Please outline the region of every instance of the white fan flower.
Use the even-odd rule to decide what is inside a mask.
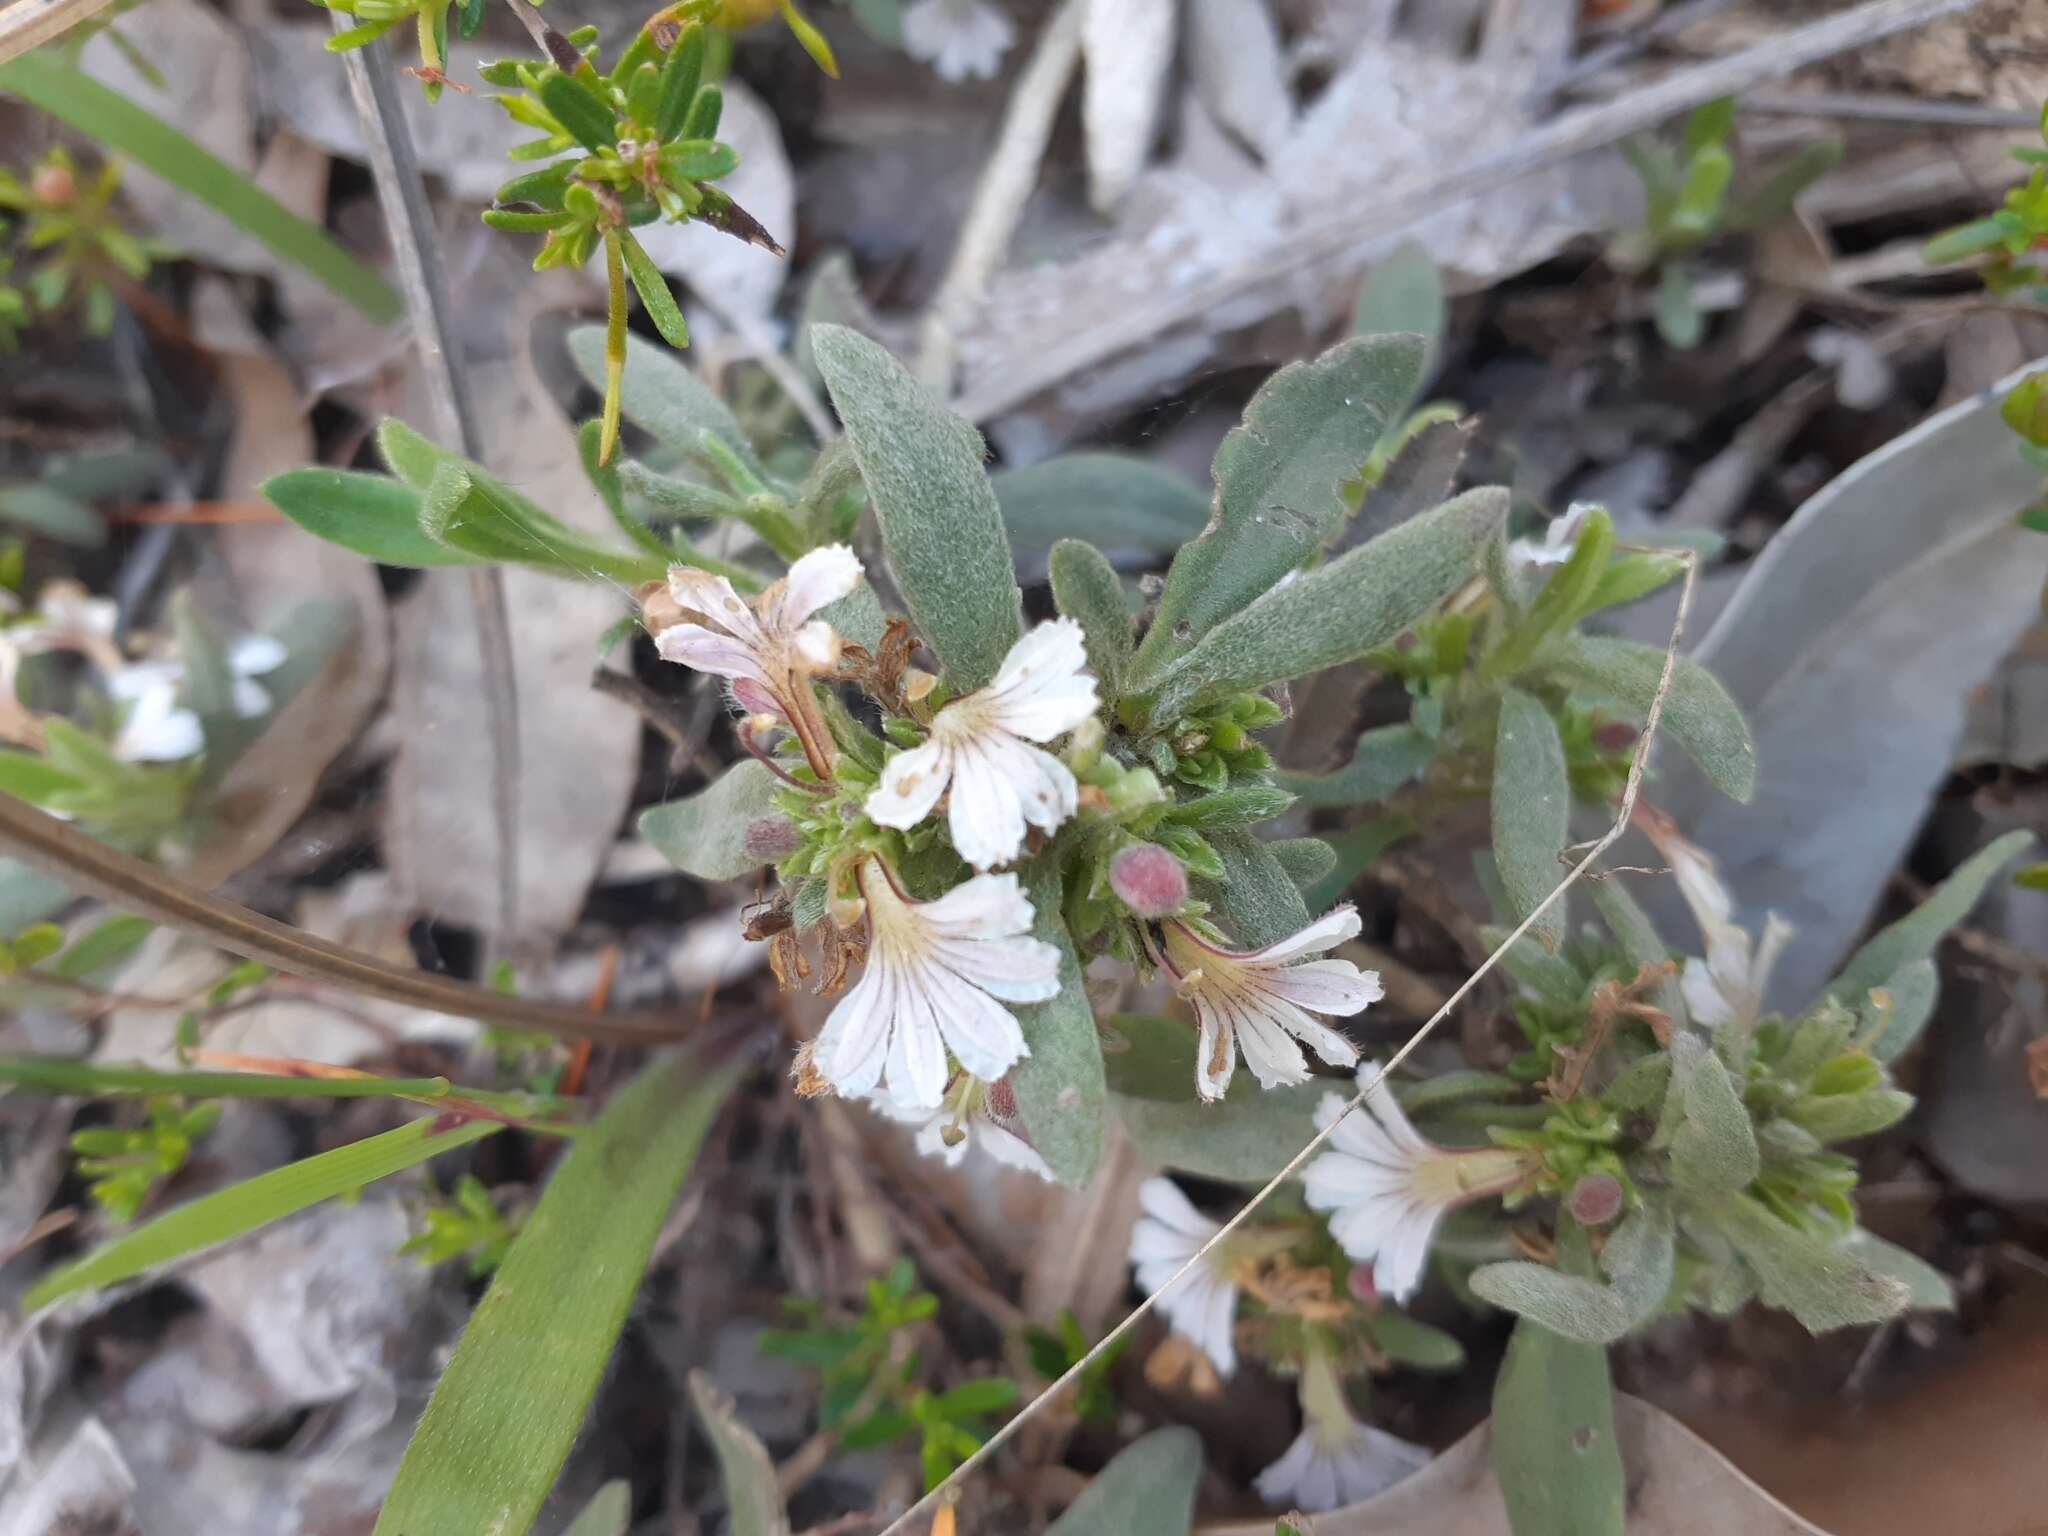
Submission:
[[[1138,1287],[1148,1293],[1161,1292],[1158,1307],[1174,1328],[1207,1355],[1221,1377],[1230,1377],[1236,1365],[1234,1328],[1239,1290],[1226,1245],[1217,1247],[1177,1284],[1172,1283],[1179,1271],[1220,1229],[1220,1224],[1200,1214],[1172,1179],[1157,1175],[1140,1185],[1141,1214],[1130,1234],[1129,1255]]]
[[[1332,1066],[1353,1066],[1359,1059],[1355,1045],[1312,1015],[1352,1017],[1384,995],[1377,972],[1362,971],[1351,961],[1333,958],[1306,960],[1358,935],[1361,925],[1354,908],[1346,903],[1289,938],[1253,951],[1232,951],[1210,943],[1184,922],[1170,921],[1162,926],[1162,942],[1152,951],[1194,1009],[1198,1021],[1197,1086],[1202,1099],[1220,1100],[1229,1088],[1239,1048],[1259,1084],[1268,1088],[1307,1081],[1310,1074],[1299,1041]]]
[[[1432,1454],[1425,1448],[1358,1421],[1350,1411],[1328,1358],[1318,1351],[1305,1360],[1300,1390],[1305,1416],[1304,1427],[1285,1453],[1258,1476],[1255,1489],[1269,1505],[1293,1507],[1312,1513],[1329,1511],[1369,1499],[1428,1464]]]
[[[123,721],[111,749],[123,761],[174,761],[194,756],[204,749],[204,733],[199,716],[178,701],[188,671],[181,660],[167,659],[129,663],[105,677],[109,696],[126,706]],[[271,636],[250,633],[235,640],[226,650],[233,712],[242,719],[256,719],[272,707],[271,693],[257,680],[275,670],[288,658],[285,645]]]
[[[1564,564],[1572,556],[1579,535],[1591,514],[1598,509],[1595,503],[1574,503],[1564,515],[1550,522],[1540,540],[1526,537],[1510,541],[1509,553],[1512,563],[1524,569],[1541,569]]]
[[[990,79],[997,73],[1002,58],[1014,42],[1014,27],[1006,15],[988,0],[916,0],[901,13],[901,29],[904,49],[911,57],[931,65],[940,78],[955,83],[967,78]]]
[[[1680,977],[1680,987],[1693,1022],[1710,1029],[1732,1023],[1748,1029],[1760,1016],[1772,969],[1796,930],[1774,912],[1767,913],[1763,935],[1752,949],[1751,933],[1733,921],[1733,901],[1711,856],[1681,835],[1669,817],[1649,806],[1638,811],[1638,823],[1671,865],[1679,891],[1691,910],[1705,942],[1706,958],[1686,958]]]
[[[915,826],[930,815],[950,786],[948,824],[954,848],[973,868],[987,869],[1013,860],[1023,848],[1027,823],[1050,834],[1077,809],[1078,786],[1070,769],[1040,747],[1093,716],[1097,706],[1096,681],[1087,673],[1082,628],[1069,618],[1038,626],[1015,642],[989,686],[945,704],[934,716],[928,738],[921,746],[897,753],[883,767],[879,785],[866,802],[866,813],[878,824],[904,830]]]
[[[1523,1182],[1533,1171],[1526,1153],[1502,1148],[1442,1149],[1415,1131],[1390,1089],[1370,1066],[1361,1072],[1361,1084],[1373,1083],[1358,1111],[1346,1114],[1347,1101],[1335,1092],[1324,1097],[1315,1115],[1319,1130],[1337,1126],[1325,1147],[1302,1171],[1307,1204],[1330,1215],[1331,1234],[1353,1261],[1372,1263],[1374,1288],[1397,1302],[1406,1300],[1420,1284],[1435,1229],[1445,1213],[1463,1203],[1505,1193]]]
[[[1013,1090],[1007,1080],[985,1082],[964,1071],[956,1076],[938,1109],[903,1104],[885,1097],[872,1100],[881,1112],[895,1120],[920,1126],[913,1143],[922,1156],[939,1158],[949,1167],[960,1167],[971,1148],[1000,1165],[1025,1171],[1051,1183],[1055,1177],[1023,1131]]]
[[[971,1075],[993,1083],[1029,1053],[1018,1020],[1004,1004],[1045,1001],[1059,992],[1060,953],[1054,945],[1030,936],[1034,914],[1014,875],[972,877],[933,902],[916,903],[900,892],[880,860],[868,856],[859,866],[857,878],[869,925],[869,948],[862,978],[835,1007],[817,1039],[812,1059],[816,1069],[842,1096],[868,1096],[884,1085],[885,1097],[906,1106],[938,1110],[953,1074],[947,1052]]]

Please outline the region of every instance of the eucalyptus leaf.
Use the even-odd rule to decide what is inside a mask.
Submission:
[[[1220,444],[1212,466],[1216,499],[1202,535],[1180,551],[1169,572],[1153,625],[1137,654],[1135,679],[1148,684],[1177,653],[1259,597],[1299,565],[1341,525],[1349,509],[1343,493],[1417,391],[1425,346],[1418,336],[1351,338],[1313,360],[1289,364],[1270,377],[1248,405],[1243,423]]]
[[[855,451],[896,580],[922,639],[940,659],[947,683],[958,696],[990,681],[1021,631],[1021,601],[999,507],[982,466],[984,445],[975,427],[943,408],[882,346],[842,326],[819,325],[811,333],[812,351]]]
[[[1178,474],[1138,455],[1103,451],[1085,451],[1060,456],[1020,468],[1001,470],[990,478],[1011,540],[1018,550],[1048,550],[1064,539],[1082,539],[1102,548],[1173,552],[1202,532],[1210,507],[1204,492]]]
[[[1277,770],[1273,775],[1275,782],[1294,793],[1307,806],[1351,806],[1380,801],[1418,777],[1429,765],[1436,753],[1436,741],[1411,724],[1401,722],[1361,732],[1350,763],[1326,774]]]
[[[1356,659],[1389,642],[1477,573],[1482,550],[1506,517],[1510,497],[1505,489],[1493,487],[1472,490],[1257,598],[1207,630],[1189,650],[1147,682],[1150,720],[1168,721],[1202,701],[1300,676]],[[1166,621],[1163,605],[1153,633]],[[1146,648],[1140,646],[1139,665],[1142,672]]]
[[[1054,600],[1061,614],[1081,624],[1089,666],[1100,683],[1099,695],[1106,705],[1119,698],[1132,653],[1132,624],[1122,582],[1108,560],[1094,545],[1078,539],[1063,539],[1052,546],[1049,563]]]
[[[1502,691],[1491,794],[1492,840],[1496,867],[1511,907],[1506,916],[1518,923],[1528,917],[1565,877],[1560,857],[1569,833],[1570,789],[1563,746],[1554,719],[1539,700],[1510,686]],[[1554,948],[1563,941],[1566,928],[1566,905],[1562,900],[1551,907],[1529,932]]]
[[[700,879],[716,881],[741,879],[768,861],[748,849],[748,831],[757,821],[781,816],[772,801],[781,784],[769,768],[755,759],[738,761],[708,787],[691,796],[648,809],[641,814],[638,824],[641,834],[681,870]]]
[[[1745,804],[1755,792],[1757,752],[1741,713],[1723,685],[1696,660],[1678,657],[1659,725],[1724,795]],[[1537,675],[1645,719],[1663,673],[1667,653],[1659,647],[1606,637],[1567,635],[1545,655],[1534,670]]]
[[[1616,1431],[1614,1398],[1605,1348],[1572,1342],[1525,1318],[1515,1325],[1494,1389],[1492,1427],[1494,1465],[1514,1536],[1623,1536],[1627,1501],[1626,1479]]]
[[[1106,1093],[1102,1051],[1081,968],[1068,937],[1062,913],[1062,881],[1057,861],[1049,851],[1027,866],[1023,878],[1035,911],[1034,936],[1055,945],[1061,954],[1060,992],[1046,1002],[1014,1005],[1030,1055],[1013,1067],[1009,1077],[1021,1120],[1035,1149],[1060,1181],[1076,1188],[1091,1180],[1101,1156]]]
[[[1171,1426],[1150,1432],[1114,1457],[1093,1479],[1063,1515],[1046,1529],[1045,1536],[1189,1536],[1203,1459],[1201,1438],[1191,1428]]]
[[[1407,333],[1419,336],[1425,345],[1415,385],[1417,395],[1427,387],[1437,368],[1448,310],[1440,271],[1428,249],[1413,239],[1404,241],[1372,266],[1355,306],[1351,326],[1352,335],[1367,336]]]
[[[732,1398],[701,1370],[692,1370],[688,1379],[690,1396],[698,1418],[716,1454],[726,1506],[730,1536],[787,1536],[791,1529],[777,1480],[775,1464],[758,1436],[740,1418]]]

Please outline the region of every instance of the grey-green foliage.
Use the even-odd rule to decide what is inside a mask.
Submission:
[[[1756,790],[1756,753],[1746,722],[1720,682],[1691,659],[1678,657],[1660,727],[1724,794],[1746,803]],[[1534,670],[1537,675],[1644,718],[1655,694],[1665,665],[1666,652],[1659,647],[1611,638],[1571,635],[1557,643]]]
[[[1604,1347],[1570,1341],[1526,1318],[1516,1323],[1494,1390],[1491,1431],[1495,1467],[1514,1536],[1623,1536],[1627,1485],[1616,1430],[1608,1359]]]
[[[1119,698],[1132,653],[1132,623],[1122,581],[1108,560],[1094,545],[1077,539],[1063,539],[1052,546],[1049,564],[1054,598],[1060,612],[1082,626],[1089,665],[1100,683],[1100,695],[1106,703]]]
[[[1790,1313],[1812,1333],[1884,1321],[1910,1306],[1919,1285],[1901,1275],[1901,1266],[1863,1243],[1830,1242],[1786,1222],[1748,1194],[1731,1194],[1714,1201],[1705,1217],[1734,1247],[1756,1277],[1763,1300]]]
[[[1930,957],[1946,933],[1966,917],[1997,873],[2034,842],[2031,832],[2015,831],[2002,836],[1963,863],[1915,910],[1870,938],[1851,958],[1838,977],[1826,988],[1826,995],[1853,1008],[1861,1008],[1871,988],[1885,986],[1907,965]]]
[[[1091,1479],[1080,1497],[1047,1529],[1046,1536],[1186,1536],[1191,1527],[1196,1491],[1203,1463],[1201,1438],[1192,1430],[1178,1425],[1152,1431],[1121,1452]]]
[[[1510,686],[1502,691],[1491,794],[1492,837],[1496,868],[1509,903],[1508,917],[1517,922],[1527,918],[1561,881],[1565,872],[1559,858],[1568,837],[1570,790],[1563,746],[1554,719],[1538,699]],[[1566,925],[1566,906],[1561,899],[1545,913],[1531,931],[1553,946],[1563,941]]]
[[[1880,1028],[1869,1038],[1866,1048],[1875,1059],[1887,1063],[1894,1061],[1916,1041],[1930,1020],[1939,996],[1939,973],[1932,959],[1923,957],[1906,963],[1894,972],[1883,988],[1889,1002]],[[1866,1016],[1877,1011],[1866,1007]]]
[[[701,1370],[691,1371],[688,1382],[692,1403],[718,1461],[730,1536],[788,1536],[790,1526],[777,1480],[775,1465],[759,1437],[739,1418],[734,1401]]]
[[[1416,380],[1416,393],[1427,387],[1435,371],[1448,312],[1441,275],[1427,248],[1410,239],[1372,265],[1353,311],[1352,334],[1362,336],[1408,333],[1419,336],[1425,345]]]
[[[1589,882],[1592,899],[1603,920],[1629,962],[1639,968],[1660,965],[1671,959],[1670,951],[1657,932],[1652,920],[1618,877],[1596,878]],[[1656,1003],[1679,1027],[1687,1023],[1689,1016],[1675,974],[1658,983]]]
[[[1615,1232],[1599,1259],[1607,1277],[1604,1284],[1542,1264],[1519,1260],[1486,1265],[1472,1273],[1470,1285],[1476,1295],[1565,1338],[1584,1344],[1603,1345],[1615,1342],[1651,1318],[1664,1301],[1672,1283],[1676,1253],[1675,1230],[1669,1211],[1653,1204],[1630,1215]]]
[[[1274,773],[1275,782],[1292,791],[1306,806],[1343,806],[1365,804],[1381,800],[1416,778],[1427,768],[1436,751],[1438,743],[1411,723],[1401,722],[1364,731],[1359,735],[1350,763],[1328,773],[1310,773],[1281,770]]]
[[[639,819],[639,832],[676,866],[696,878],[716,881],[740,879],[769,861],[748,849],[748,829],[761,819],[779,815],[771,800],[780,783],[765,765],[749,758],[732,766],[713,783],[694,795],[645,810]]]
[[[702,434],[711,433],[758,477],[766,474],[746,434],[727,404],[670,350],[629,334],[621,395],[621,414],[672,452],[695,459],[702,455]],[[587,383],[601,392],[605,389],[604,328],[592,325],[572,331],[566,339],[572,359]]]
[[[1315,1133],[1314,1113],[1324,1094],[1335,1090],[1327,1081],[1261,1089],[1246,1071],[1238,1070],[1223,1101],[1209,1104],[1186,1097],[1174,1102],[1117,1095],[1115,1102],[1124,1130],[1145,1161],[1236,1184],[1261,1184],[1278,1173]],[[1187,1082],[1193,1082],[1193,1060],[1190,1052]]]
[[[1264,846],[1292,882],[1305,892],[1332,872],[1337,864],[1336,850],[1327,842],[1317,836],[1276,840]]]
[[[1059,1180],[1075,1187],[1087,1184],[1100,1160],[1106,1093],[1102,1053],[1080,966],[1062,917],[1061,878],[1056,859],[1047,853],[1024,871],[1023,881],[1034,907],[1034,934],[1061,951],[1060,991],[1045,1002],[1014,1005],[1030,1055],[1013,1067],[1010,1077],[1021,1119],[1035,1148]]]
[[[1255,948],[1279,941],[1305,927],[1310,917],[1300,890],[1268,846],[1243,827],[1221,829],[1210,834],[1208,839],[1224,864],[1224,877],[1213,886],[1201,881],[1202,895],[1218,907],[1236,942],[1243,948]]]
[[[812,351],[856,454],[894,574],[921,637],[940,659],[947,683],[959,695],[989,682],[1021,630],[1021,601],[999,507],[983,468],[984,442],[972,425],[946,410],[880,345],[844,327],[820,325],[811,334]]]
[[[631,1521],[632,1507],[630,1483],[623,1479],[615,1479],[603,1485],[570,1525],[563,1536],[625,1536]]]
[[[1287,365],[1267,380],[1247,407],[1244,422],[1223,440],[1212,464],[1215,496],[1208,524],[1199,538],[1182,549],[1169,572],[1154,624],[1137,656],[1136,680],[1146,682],[1179,651],[1268,590],[1340,527],[1349,508],[1341,488],[1354,479],[1418,388],[1423,349],[1420,337],[1355,337],[1315,359]]]
[[[1714,1194],[1744,1189],[1757,1178],[1761,1166],[1759,1150],[1748,1110],[1720,1058],[1692,1035],[1676,1035],[1671,1050],[1673,1069],[1670,1090],[1676,1108],[1667,1108],[1671,1175],[1677,1188],[1689,1194]]]
[[[1209,510],[1207,496],[1179,474],[1135,455],[1101,451],[1086,451],[1059,456],[1040,463],[996,473],[991,481],[1013,544],[1020,550],[1046,550],[1065,539],[1085,539],[1104,549],[1138,549],[1170,553],[1200,534]]]
[[[1200,701],[1285,680],[1356,659],[1391,640],[1477,572],[1481,550],[1506,517],[1510,497],[1504,489],[1492,487],[1472,490],[1257,598],[1203,634],[1186,653],[1141,683],[1149,692],[1151,720],[1168,721]],[[1145,646],[1139,647],[1139,668],[1145,667]]]

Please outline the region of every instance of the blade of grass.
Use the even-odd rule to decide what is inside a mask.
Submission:
[[[23,1297],[24,1310],[32,1312],[71,1295],[108,1287],[231,1240],[256,1228],[425,1161],[439,1153],[475,1142],[503,1128],[496,1121],[471,1121],[446,1131],[435,1131],[433,1120],[425,1119],[265,1173],[179,1206],[46,1276]]]
[[[0,64],[0,87],[155,173],[213,209],[379,323],[395,321],[403,311],[398,293],[323,231],[289,211],[246,176],[123,95],[55,60],[30,54]]]
[[[431,1532],[482,1532],[518,1536],[528,1531],[571,1448],[642,1278],[654,1243],[713,1118],[741,1071],[739,1064],[707,1066],[701,1054],[658,1061],[626,1086],[568,1153],[526,1222],[473,1316],[414,1433],[376,1526],[376,1536],[419,1536]]]

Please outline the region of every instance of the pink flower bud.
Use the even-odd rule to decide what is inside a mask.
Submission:
[[[1152,844],[1132,844],[1121,849],[1110,861],[1110,883],[1117,896],[1138,917],[1150,919],[1164,918],[1180,911],[1188,899],[1188,883],[1185,869],[1177,858],[1163,848]]]
[[[1580,1225],[1590,1228],[1600,1227],[1614,1220],[1622,1211],[1625,1201],[1625,1193],[1621,1182],[1611,1174],[1596,1173],[1583,1176],[1575,1183],[1568,1196],[1568,1207],[1572,1216]]]
[[[801,840],[793,823],[784,816],[770,815],[754,819],[748,824],[743,835],[743,846],[747,856],[764,863],[778,862],[796,850]]]
[[[1380,1301],[1380,1294],[1375,1283],[1372,1268],[1369,1264],[1354,1264],[1350,1270],[1347,1283],[1352,1296],[1360,1305],[1369,1309],[1376,1308]]]

